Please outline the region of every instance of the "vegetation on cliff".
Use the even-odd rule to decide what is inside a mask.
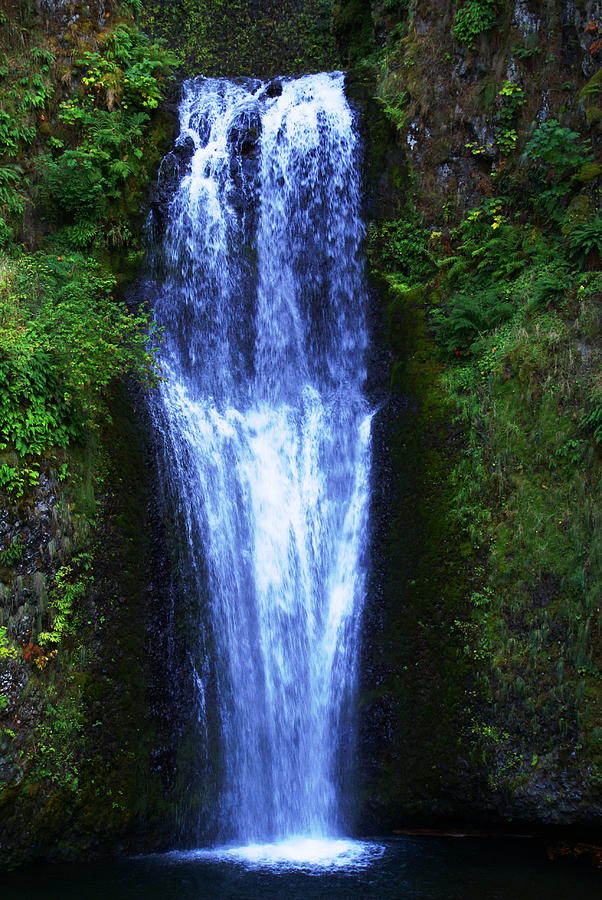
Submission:
[[[55,807],[58,794],[63,807],[83,809],[87,797],[122,824],[132,815],[124,803],[134,781],[125,774],[133,758],[125,743],[117,752],[121,796],[112,796],[94,729],[104,724],[97,705],[109,675],[91,674],[101,663],[97,655],[105,641],[113,642],[115,663],[123,637],[108,632],[125,624],[119,606],[109,614],[115,591],[126,591],[123,572],[120,587],[111,582],[106,550],[119,530],[124,546],[112,547],[113,566],[130,566],[127,525],[117,523],[130,502],[125,496],[113,501],[110,490],[128,464],[122,454],[123,437],[134,427],[122,420],[117,434],[106,433],[116,409],[115,386],[127,375],[146,387],[157,380],[152,322],[145,307],[127,308],[119,285],[141,258],[141,200],[161,156],[169,127],[157,112],[177,57],[139,30],[132,15],[141,4],[29,4],[2,3],[0,50],[0,463],[2,542],[0,549],[0,655],[3,671],[0,692],[0,801],[7,851],[29,839],[33,850],[42,833],[28,824],[32,801],[40,812],[39,828],[54,836],[65,816]],[[135,694],[140,675],[128,674]],[[131,453],[137,453],[135,436],[130,435]],[[142,586],[132,604],[141,602]],[[116,716],[110,731],[121,727]]]
[[[141,448],[114,384],[127,373],[145,386],[156,378],[149,315],[124,305],[120,290],[140,259],[141,204],[172,126],[160,108],[176,58],[159,40],[163,37],[180,52],[182,74],[269,75],[340,66],[335,46],[377,97],[378,113],[364,96],[370,177],[378,185],[368,246],[371,271],[385,301],[381,319],[392,358],[391,394],[398,401],[381,441],[386,451],[374,496],[387,508],[377,564],[383,568],[363,706],[372,758],[365,787],[369,823],[460,816],[590,824],[599,816],[602,775],[602,524],[600,514],[602,403],[600,322],[602,219],[599,207],[602,25],[586,2],[459,0],[356,0],[260,3],[203,0],[66,3],[1,1],[0,6],[0,512],[0,661],[6,674],[0,683],[0,811],[10,846],[27,837],[30,852],[44,853],[69,816],[77,823],[65,839],[80,850],[128,828],[140,809],[132,774],[147,778],[148,734],[139,735],[118,689],[126,680],[139,710],[146,708],[137,608],[144,554],[130,488],[139,485]],[[117,518],[125,541],[107,523]],[[109,416],[119,420],[107,438]]]
[[[422,709],[408,721],[399,716],[398,744],[411,759],[416,736],[430,724],[440,734],[413,770],[415,784],[408,788],[396,776],[389,750],[379,790],[398,793],[397,815],[460,815],[458,788],[466,813],[551,822],[597,821],[602,767],[601,523],[599,513],[601,474],[600,316],[602,232],[599,205],[600,164],[597,108],[601,22],[589,20],[584,3],[564,13],[553,3],[471,3],[458,4],[342,4],[337,25],[353,60],[376,75],[379,102],[397,136],[398,158],[406,160],[412,196],[398,194],[397,216],[376,226],[370,239],[372,266],[388,281],[392,321],[417,308],[426,317],[432,345],[410,344],[410,359],[432,358],[430,377],[415,394],[428,407],[447,399],[454,408],[455,426],[466,431],[464,447],[451,440],[445,484],[453,490],[446,512],[449,535],[459,526],[465,536],[455,551],[456,574],[446,589],[436,581],[417,583],[413,572],[388,601],[411,610],[419,604],[427,634],[440,634],[442,618],[448,631],[447,649],[461,648],[456,665],[464,694],[435,699],[431,707],[453,704],[452,722]],[[398,633],[403,666],[418,665],[424,683],[434,663],[408,660],[403,628]],[[403,347],[392,332],[391,345],[402,367]],[[416,782],[427,784],[428,802],[416,797]],[[439,742],[449,743],[448,765],[441,762]],[[426,552],[418,547],[409,566],[419,565]],[[391,680],[391,694],[403,710],[405,703]],[[399,611],[386,618],[396,628]],[[469,589],[456,589],[465,578]]]

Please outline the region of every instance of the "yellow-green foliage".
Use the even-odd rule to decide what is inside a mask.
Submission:
[[[18,656],[18,650],[13,643],[7,636],[7,628],[4,626],[0,626],[0,660],[4,660],[14,658]]]
[[[130,373],[147,382],[154,379],[153,351],[147,343],[149,320],[147,314],[134,315],[113,299],[114,278],[95,261],[74,252],[65,251],[64,257],[44,252],[0,260],[0,448],[12,447],[20,454],[39,454],[53,445],[65,446],[84,437],[88,429],[96,424],[105,411],[105,392],[113,378]],[[18,493],[23,483],[4,469],[5,481]]]
[[[59,644],[65,635],[74,629],[79,611],[77,601],[84,597],[88,587],[92,580],[91,570],[92,566],[91,555],[87,553],[79,553],[69,564],[59,568],[54,577],[54,582],[50,592],[50,601],[49,605],[52,611],[52,630],[40,633],[38,639],[39,645]]]

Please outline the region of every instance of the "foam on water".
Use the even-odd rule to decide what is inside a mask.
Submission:
[[[195,860],[222,863],[227,862],[253,869],[264,869],[275,871],[301,870],[306,871],[352,871],[366,868],[371,865],[383,855],[385,847],[381,844],[343,839],[319,839],[310,837],[298,836],[274,843],[254,844],[238,847],[222,847],[173,852],[163,856],[176,862],[189,862]]]

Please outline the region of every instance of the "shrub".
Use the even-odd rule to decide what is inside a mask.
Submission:
[[[89,586],[93,580],[90,553],[81,553],[72,559],[72,564],[63,566],[56,572],[50,595],[49,607],[54,611],[51,631],[41,632],[38,637],[39,644],[43,646],[50,644],[58,644],[73,626],[78,610],[78,602],[84,597]]]
[[[99,49],[75,52],[75,67],[81,79],[79,93],[60,105],[59,118],[67,130],[67,144],[55,138],[48,141],[53,153],[42,158],[37,166],[42,178],[41,190],[53,220],[70,223],[95,222],[111,211],[111,201],[122,199],[125,181],[146,176],[143,145],[150,118],[147,111],[156,108],[162,96],[170,68],[176,61],[174,54],[155,43],[134,26],[120,23],[117,27],[101,34]],[[85,247],[90,243],[81,232],[71,234],[71,245]]]
[[[380,267],[387,271],[398,273],[411,284],[418,283],[426,280],[434,273],[435,267],[433,260],[427,249],[427,242],[430,236],[429,230],[418,225],[412,218],[408,217],[386,223],[371,233],[369,241],[369,250],[376,258]]]
[[[531,289],[530,304],[533,308],[548,308],[554,301],[559,299],[570,287],[572,282],[569,268],[566,264],[562,263],[550,267],[542,271],[535,280]]]
[[[106,203],[107,181],[103,176],[97,161],[85,150],[67,150],[56,160],[46,158],[40,163],[45,169],[44,192],[47,200],[60,217],[66,211],[71,214],[84,215],[91,220],[96,220],[104,210]]]
[[[557,179],[561,180],[585,164],[592,162],[594,158],[590,150],[589,141],[584,141],[578,133],[569,128],[561,126],[557,120],[551,119],[540,124],[525,146],[524,154],[525,158],[548,167]]]
[[[496,21],[497,0],[468,0],[456,13],[452,30],[454,35],[460,43],[464,44],[470,49],[474,49],[476,41],[480,34],[492,28]]]
[[[154,351],[146,346],[150,321],[146,314],[133,315],[113,299],[114,278],[92,260],[75,253],[64,258],[40,254],[22,259],[18,268],[8,269],[9,275],[0,287],[0,446],[12,445],[21,455],[41,452],[54,445],[64,446],[83,437],[107,412],[105,400],[107,388],[114,378],[129,373],[147,384],[155,380]]]

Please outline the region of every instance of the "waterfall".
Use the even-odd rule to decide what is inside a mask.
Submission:
[[[223,772],[220,818],[223,839],[237,843],[278,842],[296,836],[333,838],[346,833],[344,807],[353,752],[353,698],[356,680],[358,634],[363,600],[370,456],[370,415],[363,392],[367,330],[360,246],[362,238],[356,132],[340,72],[270,82],[196,78],[185,82],[180,109],[180,134],[162,169],[173,187],[166,214],[161,277],[157,283],[156,318],[165,331],[160,361],[164,378],[153,412],[164,443],[164,480],[178,508],[185,533],[186,564],[196,589],[209,597],[207,620],[200,625],[199,660],[211,645],[213,674],[199,664],[195,678],[202,710],[208,690],[216,691]]]

